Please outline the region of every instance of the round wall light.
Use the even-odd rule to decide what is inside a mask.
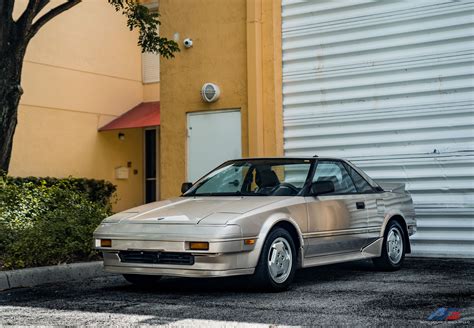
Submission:
[[[218,100],[220,95],[220,89],[216,84],[212,83],[206,83],[202,86],[201,91],[201,97],[204,102],[212,103]]]

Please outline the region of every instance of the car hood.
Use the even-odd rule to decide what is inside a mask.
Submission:
[[[104,220],[104,223],[119,223],[182,224],[226,224],[227,221],[245,213],[281,200],[286,197],[280,197],[253,196],[249,197],[182,197],[175,199],[147,204],[133,209],[118,213]]]

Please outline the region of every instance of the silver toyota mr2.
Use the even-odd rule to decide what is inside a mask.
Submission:
[[[104,220],[94,233],[95,248],[103,252],[105,271],[123,274],[128,281],[137,284],[152,284],[162,276],[203,277],[218,277],[248,274],[258,287],[277,291],[287,288],[293,279],[296,269],[347,261],[371,258],[376,268],[391,271],[401,268],[406,253],[410,253],[409,237],[416,232],[415,215],[411,197],[403,184],[380,185],[351,163],[342,159],[313,157],[309,158],[257,158],[233,160],[224,163],[194,183],[183,183],[181,197],[148,204],[112,215]]]

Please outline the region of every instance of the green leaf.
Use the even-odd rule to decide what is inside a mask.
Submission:
[[[174,53],[180,51],[178,44],[174,41],[158,35],[158,27],[161,23],[159,19],[159,13],[151,11],[145,6],[134,0],[107,0],[114,7],[116,11],[120,11],[123,15],[127,17],[127,27],[131,30],[139,29],[138,44],[141,48],[143,52],[155,53],[160,55],[165,58],[174,58]]]

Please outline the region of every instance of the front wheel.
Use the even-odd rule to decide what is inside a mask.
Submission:
[[[297,261],[294,241],[288,231],[282,228],[276,228],[270,232],[264,243],[260,257],[253,278],[254,283],[257,288],[273,291],[281,291],[285,290],[290,286],[295,274]]]
[[[400,269],[403,263],[405,255],[406,249],[405,240],[405,236],[404,231],[401,226],[397,221],[391,221],[385,230],[381,257],[373,259],[374,265],[379,269],[385,271],[395,271]]]
[[[152,275],[148,275],[128,274],[124,274],[123,277],[129,282],[135,285],[143,287],[151,287],[157,283],[161,278],[161,276]]]

